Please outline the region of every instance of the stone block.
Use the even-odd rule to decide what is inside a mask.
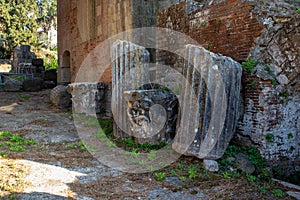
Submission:
[[[43,59],[32,59],[32,65],[37,66],[43,66],[44,64],[44,63]]]
[[[36,77],[32,77],[34,78],[28,78],[24,80],[23,85],[24,91],[39,91],[43,88],[44,82],[42,78]]]
[[[57,86],[51,90],[50,96],[50,100],[52,104],[56,107],[60,109],[63,109],[70,108],[72,104],[71,98],[71,94],[69,94],[67,90],[67,86],[61,85],[59,85]]]
[[[73,112],[77,114],[81,114],[94,115],[99,113],[104,112],[105,108],[104,102],[106,89],[106,84],[102,83],[73,83],[68,85],[68,91],[71,95],[72,93],[72,98]]]
[[[183,74],[186,80],[182,84],[180,91],[180,97],[179,101],[180,107],[180,114],[177,126],[178,128],[176,136],[172,145],[173,149],[179,153],[204,159],[214,160],[222,157],[235,131],[238,118],[239,102],[241,83],[242,69],[239,63],[228,57],[215,54],[206,50],[202,46],[188,45],[186,48],[186,60],[183,71]]]
[[[4,84],[3,87],[4,91],[9,92],[16,92],[21,91],[23,86],[22,82],[19,81],[14,79],[9,79],[11,80],[7,80]]]

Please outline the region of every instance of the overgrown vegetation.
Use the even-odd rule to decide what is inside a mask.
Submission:
[[[44,65],[46,70],[49,69],[53,69],[57,70],[58,68],[58,60],[56,58],[53,58],[49,59],[44,59]]]
[[[247,72],[248,73],[253,73],[254,71],[255,66],[256,68],[257,63],[258,62],[253,59],[249,58],[248,58],[246,62],[242,62],[242,66],[243,70]]]
[[[9,151],[21,152],[26,150],[28,146],[30,146],[36,144],[36,143],[34,140],[26,139],[22,137],[17,134],[13,134],[9,132],[0,132],[0,147],[4,148],[4,152],[7,149],[11,150]]]

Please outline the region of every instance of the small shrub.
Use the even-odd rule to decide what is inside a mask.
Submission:
[[[155,178],[156,176],[157,181],[163,181],[165,178],[165,173],[161,172],[157,173],[155,173]]]
[[[197,173],[195,172],[197,172],[195,168],[192,168],[188,169],[189,178],[192,179],[196,178],[197,177]]]
[[[248,73],[253,73],[254,69],[255,68],[257,63],[254,59],[248,58],[249,59],[245,62],[242,62],[242,66],[243,70],[247,72]]]
[[[58,67],[58,60],[54,58],[48,60],[46,59],[44,59],[44,63],[45,69],[56,69],[57,71]]]

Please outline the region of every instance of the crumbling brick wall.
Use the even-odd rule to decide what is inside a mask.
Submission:
[[[243,100],[241,104],[241,116],[237,129],[236,138],[240,144],[253,145],[257,146],[261,152],[269,161],[284,165],[290,164],[299,165],[300,151],[299,143],[300,121],[300,98],[299,73],[300,53],[299,15],[296,11],[300,5],[294,2],[282,1],[274,2],[258,1],[226,0],[219,0],[210,5],[207,1],[193,1],[193,9],[188,5],[182,3],[167,9],[158,12],[158,26],[182,32],[196,40],[199,44],[216,53],[220,53],[241,62],[250,57],[260,63],[252,73],[243,72],[243,88],[241,94]],[[159,51],[157,57],[159,61],[174,67],[178,63],[176,55],[163,51]],[[195,10],[197,6],[202,9]]]

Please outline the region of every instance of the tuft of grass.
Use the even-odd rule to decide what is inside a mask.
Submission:
[[[76,142],[68,144],[67,145],[68,148],[79,148],[84,151],[88,151],[88,147],[87,146],[83,141],[78,141],[80,142]]]
[[[30,98],[30,96],[28,95],[24,95],[20,97],[25,100],[31,99]]]

